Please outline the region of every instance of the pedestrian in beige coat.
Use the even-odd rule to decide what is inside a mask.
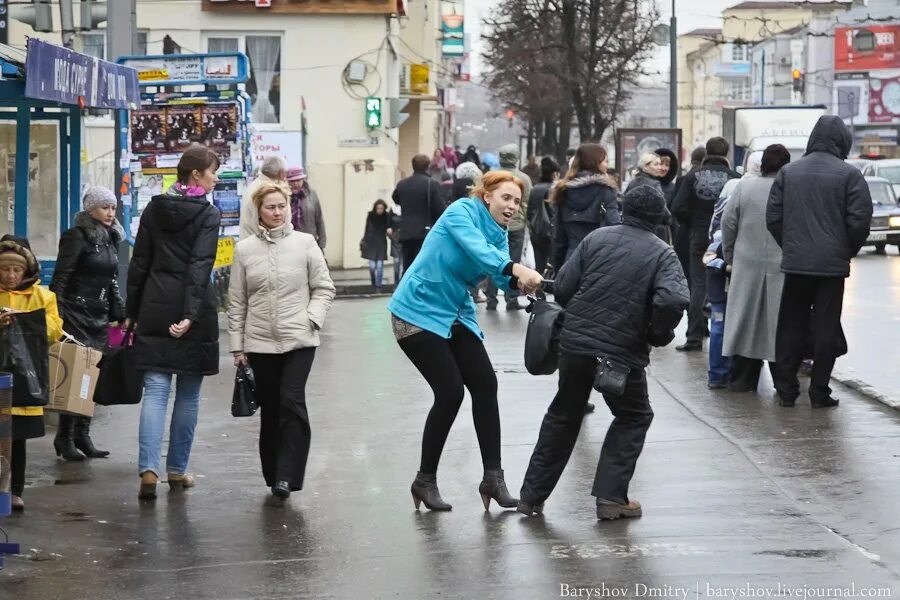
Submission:
[[[231,346],[236,365],[249,365],[255,373],[256,395],[261,411],[261,425],[259,447],[264,479],[275,496],[284,499],[302,487],[310,445],[311,429],[306,405],[305,388],[315,355],[315,348],[320,345],[319,331],[325,324],[326,315],[333,301],[335,290],[322,252],[312,235],[294,231],[290,217],[289,192],[285,185],[263,185],[257,190],[252,200],[260,216],[256,234],[237,243],[231,274],[228,317]]]

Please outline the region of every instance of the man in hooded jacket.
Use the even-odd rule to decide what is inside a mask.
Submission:
[[[805,157],[784,167],[776,177],[769,195],[766,216],[768,230],[783,249],[782,270],[785,274],[776,337],[776,370],[775,385],[781,406],[793,406],[799,394],[798,370],[804,358],[805,343],[809,332],[813,332],[813,364],[809,392],[812,407],[835,407],[839,401],[831,397],[830,377],[836,358],[847,351],[840,324],[845,278],[850,275],[850,260],[857,255],[868,236],[873,208],[868,186],[860,171],[845,162],[852,144],[851,132],[838,116],[822,116],[811,133]]]

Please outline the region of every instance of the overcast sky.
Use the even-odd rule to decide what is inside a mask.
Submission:
[[[697,28],[721,27],[721,12],[724,8],[737,4],[741,0],[676,0],[676,16],[678,20],[678,33],[682,34]],[[477,75],[481,68],[478,56],[481,48],[480,33],[480,25],[484,17],[498,4],[498,0],[466,0],[466,29],[473,44],[472,71],[473,75]],[[668,47],[660,48],[656,64],[658,69],[668,71]],[[663,22],[667,23],[671,15],[671,0],[666,0],[659,5]]]

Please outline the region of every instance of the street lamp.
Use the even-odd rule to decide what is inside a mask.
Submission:
[[[670,46],[670,128],[677,128],[677,24],[675,12],[675,4],[676,0],[672,0],[672,12],[670,20],[670,38],[669,42]]]

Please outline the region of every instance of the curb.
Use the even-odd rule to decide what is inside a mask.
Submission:
[[[900,410],[900,398],[887,394],[882,393],[872,386],[861,380],[852,369],[839,369],[835,368],[832,373],[832,379],[856,391],[870,399],[874,400],[894,409]]]

